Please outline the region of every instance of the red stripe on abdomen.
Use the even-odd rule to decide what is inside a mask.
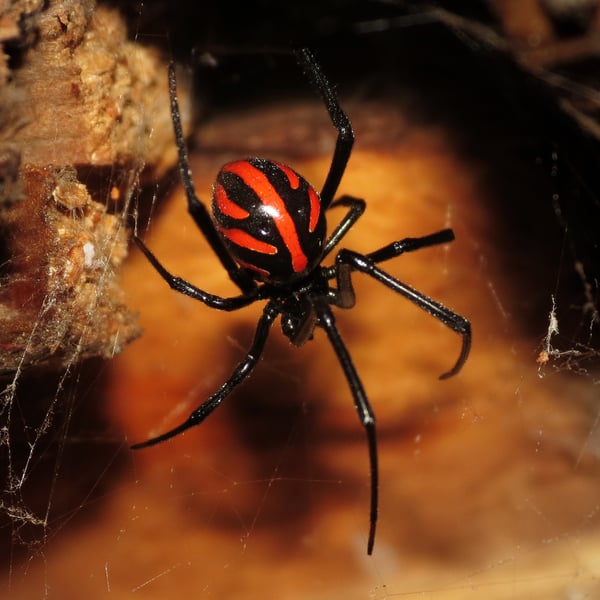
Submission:
[[[277,247],[273,245],[253,237],[246,232],[240,229],[219,229],[220,233],[229,240],[239,246],[259,253],[271,255],[277,254]]]
[[[280,235],[290,254],[293,270],[298,273],[304,270],[308,264],[308,260],[301,246],[294,221],[287,208],[285,203],[265,174],[247,161],[239,161],[226,164],[222,171],[232,173],[241,178],[246,185],[254,191],[271,216]]]
[[[310,203],[309,231],[313,233],[318,223],[321,209],[320,200],[315,190],[309,185],[308,191]]]
[[[309,232],[313,232],[317,226],[320,214],[321,207],[319,198],[315,190],[309,184],[308,189],[309,201],[310,205],[309,226]],[[300,179],[297,173],[285,165],[277,163],[277,165],[286,175],[292,189],[298,189],[300,184]]]
[[[290,168],[285,165],[278,163],[276,163],[279,169],[283,171],[286,175],[292,189],[298,189],[300,184],[300,180],[298,175]]]
[[[216,204],[219,210],[225,215],[235,219],[244,219],[249,217],[249,212],[244,209],[232,201],[229,197],[225,189],[222,185],[217,183],[214,189],[214,196]]]

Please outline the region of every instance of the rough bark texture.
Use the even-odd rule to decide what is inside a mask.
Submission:
[[[128,41],[126,28],[118,12],[95,6],[95,1],[16,2],[0,16],[0,37],[3,44],[0,97],[0,226],[4,238],[0,298],[0,372],[10,372],[34,363],[68,363],[75,357],[113,355],[140,332],[134,315],[125,307],[117,279],[118,269],[126,253],[127,237],[124,223],[130,200],[141,173],[151,176],[161,175],[175,160],[173,148],[164,65],[156,51]]]

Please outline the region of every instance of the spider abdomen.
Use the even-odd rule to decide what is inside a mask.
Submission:
[[[256,158],[227,163],[220,170],[213,191],[213,214],[216,226],[233,258],[243,267],[250,269],[257,279],[279,283],[289,282],[307,273],[317,265],[321,257],[326,229],[325,219],[317,192],[306,180],[289,167],[277,162]]]

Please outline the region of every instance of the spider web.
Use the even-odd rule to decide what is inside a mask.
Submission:
[[[95,257],[89,268],[97,273],[88,279],[93,282],[96,300],[85,309],[78,335],[66,353],[56,353],[60,369],[54,366],[31,368],[30,357],[38,352],[39,340],[45,338],[49,327],[57,317],[57,308],[65,303],[65,291],[60,282],[48,291],[22,347],[22,358],[13,374],[3,378],[0,400],[2,467],[5,484],[0,502],[0,514],[2,518],[3,558],[9,566],[9,590],[13,566],[23,559],[43,556],[45,545],[75,518],[79,509],[87,504],[102,481],[102,474],[111,468],[112,457],[102,456],[108,460],[84,489],[70,490],[62,482],[68,480],[69,470],[74,467],[77,448],[94,444],[93,431],[83,432],[76,430],[83,424],[78,416],[83,402],[96,396],[93,390],[101,378],[102,360],[89,358],[95,353],[90,345],[90,336],[105,311],[103,298],[114,294],[114,266],[109,258],[121,248],[125,219],[130,210],[128,198],[121,206],[120,225],[105,233],[106,237],[95,247]],[[127,195],[135,191],[141,167],[131,169]],[[66,323],[56,334],[57,350],[70,334]],[[112,349],[108,347],[108,354],[118,353],[121,343],[117,330]],[[75,216],[74,227],[84,229]],[[112,179],[111,188],[117,184],[117,179]],[[107,210],[111,201],[106,200]]]

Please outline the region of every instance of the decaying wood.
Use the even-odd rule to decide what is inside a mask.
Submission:
[[[135,317],[124,305],[117,279],[118,268],[126,253],[127,237],[124,224],[130,199],[140,176],[158,176],[175,161],[166,85],[166,68],[156,51],[128,41],[125,25],[116,11],[96,6],[93,0],[37,2],[23,0],[0,14],[0,39],[4,50],[0,72],[0,229],[5,240],[2,257],[0,299],[0,372],[10,372],[34,363],[69,363],[75,356],[111,356],[139,333]]]

